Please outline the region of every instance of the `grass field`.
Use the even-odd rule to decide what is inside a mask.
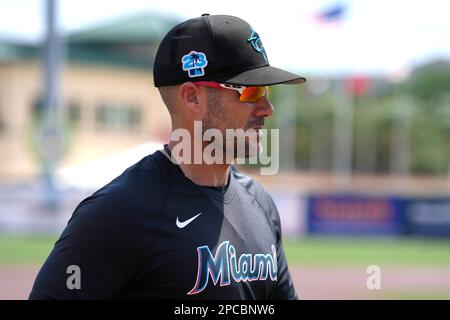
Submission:
[[[284,245],[294,284],[303,299],[450,299],[450,240],[412,239],[352,238],[304,238],[297,240],[285,240]],[[57,239],[57,235],[37,236],[12,236],[0,235],[0,299],[27,299],[38,270],[48,255]],[[366,287],[366,267],[373,264],[382,266],[382,291],[369,291]]]
[[[450,267],[450,239],[431,239],[409,238],[396,239],[370,238],[307,238],[300,240],[288,240],[284,242],[285,251],[288,260],[290,264],[311,265],[369,265],[373,264],[384,265],[409,266],[413,265],[422,266],[446,266]]]
[[[56,234],[46,236],[0,236],[0,265],[31,265],[42,264],[50,252],[57,238]]]
[[[293,265],[326,265],[345,266],[378,264],[389,265],[446,266],[450,267],[450,239],[435,240],[415,238],[411,239],[353,238],[306,238],[297,240],[285,240],[284,245],[289,263]],[[4,236],[0,237],[0,265],[32,265],[41,264],[49,254],[57,237],[56,235],[41,236]]]

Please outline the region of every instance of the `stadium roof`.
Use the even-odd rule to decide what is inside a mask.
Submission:
[[[68,38],[69,42],[73,44],[84,43],[106,43],[104,42],[134,43],[138,42],[149,43],[158,42],[178,21],[168,17],[151,13],[146,13],[130,17],[122,18],[99,24],[94,27],[87,28],[83,30],[71,33]]]
[[[30,59],[36,57],[37,47],[32,45],[17,43],[10,41],[6,41],[0,40],[0,62],[10,62],[18,60]]]
[[[158,44],[165,34],[180,21],[170,17],[149,12],[132,16],[124,17],[85,28],[68,34],[65,38],[67,57],[69,61],[93,64],[104,64],[135,68],[151,68]],[[4,41],[0,40],[0,63],[32,59],[37,59],[41,50],[40,45],[24,44],[10,40]]]

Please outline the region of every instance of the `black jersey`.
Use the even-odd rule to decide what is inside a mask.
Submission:
[[[129,168],[124,173],[79,204],[35,280],[30,299],[297,299],[282,246],[279,214],[272,199],[257,182],[231,167],[227,188],[201,187],[185,177],[179,166],[175,165],[158,150]],[[79,268],[80,283],[78,287],[68,286],[68,279],[71,275],[70,265]]]

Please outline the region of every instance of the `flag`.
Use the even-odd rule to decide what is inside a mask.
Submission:
[[[314,17],[314,21],[319,24],[326,25],[336,25],[342,22],[347,11],[346,5],[342,2],[338,2],[321,9],[321,10],[316,13]]]

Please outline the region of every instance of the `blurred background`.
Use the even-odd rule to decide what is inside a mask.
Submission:
[[[159,149],[170,137],[170,118],[153,84],[152,64],[160,40],[176,23],[205,13],[235,15],[247,20],[260,34],[271,64],[304,75],[308,80],[304,86],[276,86],[271,97],[276,111],[266,127],[280,129],[280,173],[272,176],[261,176],[256,166],[241,168],[261,182],[272,195],[280,211],[286,253],[297,290],[303,299],[450,299],[450,23],[447,16],[448,6],[443,1],[306,1],[269,3],[258,1],[188,1],[24,0],[0,0],[0,299],[26,299],[36,274],[78,203],[143,157]],[[366,285],[369,265],[380,266],[381,288],[370,290]]]

